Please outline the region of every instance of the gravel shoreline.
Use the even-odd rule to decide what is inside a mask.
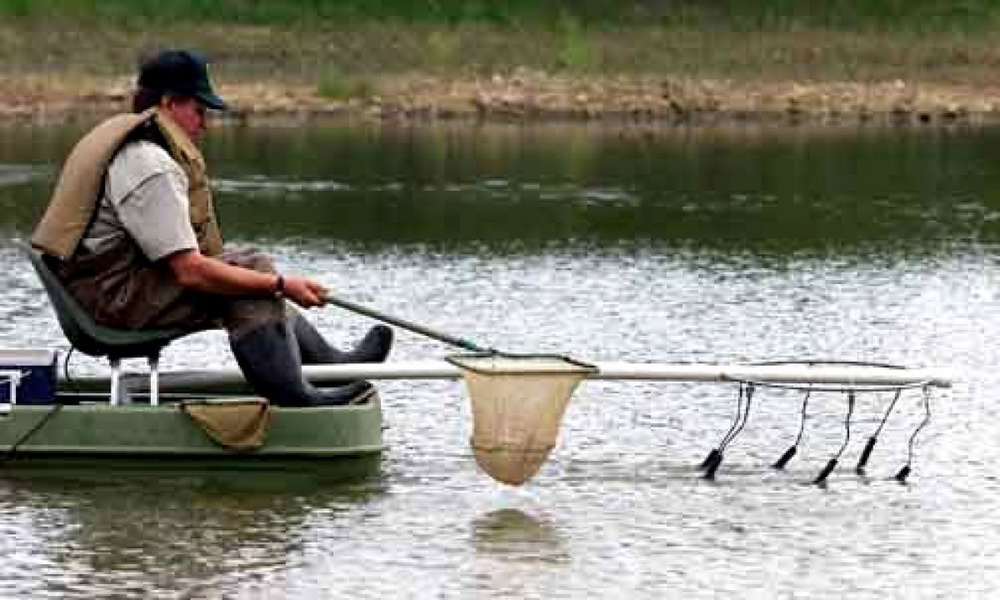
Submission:
[[[333,118],[383,120],[592,121],[686,124],[739,122],[944,124],[1000,122],[1000,87],[895,80],[880,82],[750,82],[662,77],[570,77],[518,69],[511,74],[469,79],[448,79],[431,76],[397,76],[370,81],[358,97],[332,99],[321,96],[316,86],[264,81],[249,83],[219,79],[216,84],[235,109],[225,117],[236,122]],[[47,123],[96,118],[127,109],[131,78],[71,77],[47,77],[6,77],[0,83],[0,121]]]

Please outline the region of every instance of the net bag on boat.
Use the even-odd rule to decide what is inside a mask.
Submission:
[[[470,396],[473,420],[472,445],[477,463],[490,477],[510,485],[520,485],[536,474],[555,445],[562,417],[572,393],[580,381],[596,371],[596,367],[561,356],[549,355],[533,355],[474,354],[450,356],[446,359],[460,369]]]
[[[206,400],[181,402],[180,409],[214,441],[225,448],[240,452],[255,450],[263,444],[271,424],[272,416],[269,404],[263,399],[246,399],[244,400]]]

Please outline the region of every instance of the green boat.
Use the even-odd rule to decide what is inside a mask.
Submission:
[[[172,471],[307,472],[332,480],[359,479],[378,472],[383,449],[381,400],[374,390],[352,405],[299,408],[269,406],[262,400],[250,397],[244,382],[209,385],[213,372],[200,372],[199,385],[172,385],[173,372],[162,375],[167,390],[155,405],[150,402],[149,377],[139,373],[122,376],[117,404],[109,402],[109,378],[97,376],[76,378],[70,381],[56,379],[57,351],[43,349],[0,349],[0,473],[77,468],[109,470]],[[242,417],[230,431],[220,431],[203,417],[234,412]]]
[[[59,396],[53,405],[13,405],[0,420],[0,473],[16,469],[78,468],[125,469],[278,471],[307,470],[335,479],[352,479],[377,473],[383,449],[381,405],[376,394],[362,404],[333,407],[297,408],[269,407],[269,426],[260,445],[252,449],[228,447],[215,439],[183,409],[191,403],[220,406],[240,400],[194,398],[176,403],[112,405],[107,402],[82,400],[76,395],[71,397]]]

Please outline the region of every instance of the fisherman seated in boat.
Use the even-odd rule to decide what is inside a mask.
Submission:
[[[142,64],[133,98],[133,111],[104,121],[80,140],[68,158],[46,211],[33,234],[32,243],[74,297],[101,324],[124,329],[181,328],[196,331],[221,327],[227,331],[233,354],[251,387],[274,404],[296,406],[342,404],[367,393],[367,381],[318,390],[303,378],[301,364],[384,361],[390,350],[393,331],[381,325],[372,328],[351,352],[336,351],[286,299],[303,308],[323,306],[327,291],[311,278],[277,273],[270,257],[254,251],[224,250],[202,154],[195,143],[206,130],[206,110],[226,110],[226,104],[213,90],[205,62],[197,53],[170,49]]]

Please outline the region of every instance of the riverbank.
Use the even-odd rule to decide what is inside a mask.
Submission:
[[[469,79],[407,74],[380,78],[368,96],[342,99],[326,98],[312,85],[279,81],[242,82],[219,80],[220,93],[230,101],[234,110],[226,118],[240,122],[268,120],[307,120],[319,118],[398,119],[539,120],[563,120],[707,123],[726,121],[796,121],[916,124],[1000,121],[1000,89],[958,84],[894,81],[878,82],[737,82],[724,80],[658,77],[571,77],[521,69],[511,74]],[[47,123],[102,116],[127,109],[131,81],[128,77],[110,78],[76,75],[57,78],[29,76],[0,82],[0,119]]]
[[[212,60],[213,78],[235,109],[229,118],[239,121],[329,118],[386,119],[554,120],[597,120],[682,123],[741,121],[887,122],[920,124],[1000,121],[1000,34],[991,32],[871,32],[790,28],[756,31],[631,23],[626,26],[596,27],[570,20],[553,27],[513,27],[480,23],[439,24],[365,21],[337,28],[325,26],[167,23],[152,33],[129,25],[93,27],[34,21],[0,24],[0,43],[9,50],[0,58],[0,119],[49,122],[111,114],[127,107],[137,61],[154,48],[185,45],[203,50]]]

